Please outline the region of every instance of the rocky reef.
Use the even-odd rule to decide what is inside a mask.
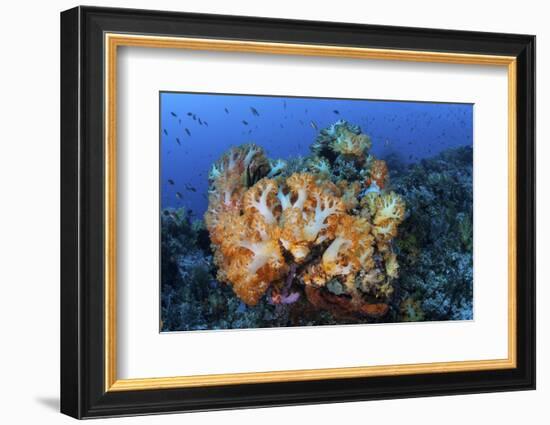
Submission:
[[[399,283],[402,320],[468,320],[473,318],[473,176],[472,167],[473,152],[471,147],[462,147],[445,151],[434,158],[426,159],[411,167],[403,175],[396,175],[393,181],[396,189],[404,194],[409,210],[408,216],[400,228],[400,236],[396,244],[401,271]]]
[[[409,167],[396,165],[395,169],[371,154],[372,141],[359,127],[341,120],[320,132],[311,147],[311,156],[287,161],[268,159],[261,147],[249,144],[231,148],[213,165],[209,177],[209,204],[204,219],[193,222],[184,209],[162,211],[162,268],[162,331],[223,329],[405,321],[468,319],[472,317],[472,166],[471,148],[457,149]]]

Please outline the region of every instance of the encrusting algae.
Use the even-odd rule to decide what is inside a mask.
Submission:
[[[371,140],[360,128],[342,120],[321,131],[312,149],[314,156],[306,160],[302,169],[290,171],[285,161],[269,161],[262,148],[251,143],[230,149],[213,166],[209,176],[209,205],[205,217],[220,281],[230,285],[237,296],[248,305],[256,305],[265,294],[272,304],[290,304],[304,297],[314,308],[327,310],[338,317],[380,317],[387,313],[393,292],[392,282],[398,277],[399,267],[392,243],[405,216],[405,203],[399,194],[388,190],[388,170],[385,162],[374,158],[369,152]],[[333,172],[337,157],[352,161],[359,171],[355,180],[345,179]]]

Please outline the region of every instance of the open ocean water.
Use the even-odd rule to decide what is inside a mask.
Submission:
[[[395,153],[404,163],[417,162],[422,159],[432,157],[449,148],[472,145],[473,105],[469,104],[311,98],[162,92],[160,96],[161,178],[161,207],[185,207],[192,210],[197,218],[202,216],[207,208],[208,172],[215,161],[232,146],[252,142],[263,147],[268,157],[286,159],[310,154],[309,148],[320,130],[341,119],[360,126],[363,132],[371,137],[373,146],[370,152],[381,159]],[[259,115],[253,114],[251,107],[255,109]]]

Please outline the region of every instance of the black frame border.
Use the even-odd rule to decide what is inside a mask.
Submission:
[[[80,6],[61,13],[61,412],[76,418],[84,418],[322,403],[535,389],[535,36],[508,34],[382,26],[142,10],[86,7]],[[104,32],[110,32],[342,46],[512,56],[517,59],[517,367],[513,369],[358,378],[153,390],[105,392],[104,377],[104,184],[104,36]]]

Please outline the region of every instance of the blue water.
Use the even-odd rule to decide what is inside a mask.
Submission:
[[[310,154],[309,146],[314,142],[317,132],[342,118],[361,127],[362,131],[371,137],[373,144],[371,152],[380,159],[397,154],[403,162],[410,163],[433,156],[448,148],[471,145],[473,141],[473,104],[465,104],[311,98],[161,92],[160,98],[161,180],[161,208],[174,207],[184,207],[191,210],[196,218],[202,218],[207,206],[208,173],[213,163],[231,146],[252,142],[263,147],[268,157],[285,159],[299,155],[306,156]],[[254,115],[251,107],[256,109],[259,116]],[[315,130],[311,124],[312,120],[319,130]],[[179,191],[181,198],[175,195]]]

